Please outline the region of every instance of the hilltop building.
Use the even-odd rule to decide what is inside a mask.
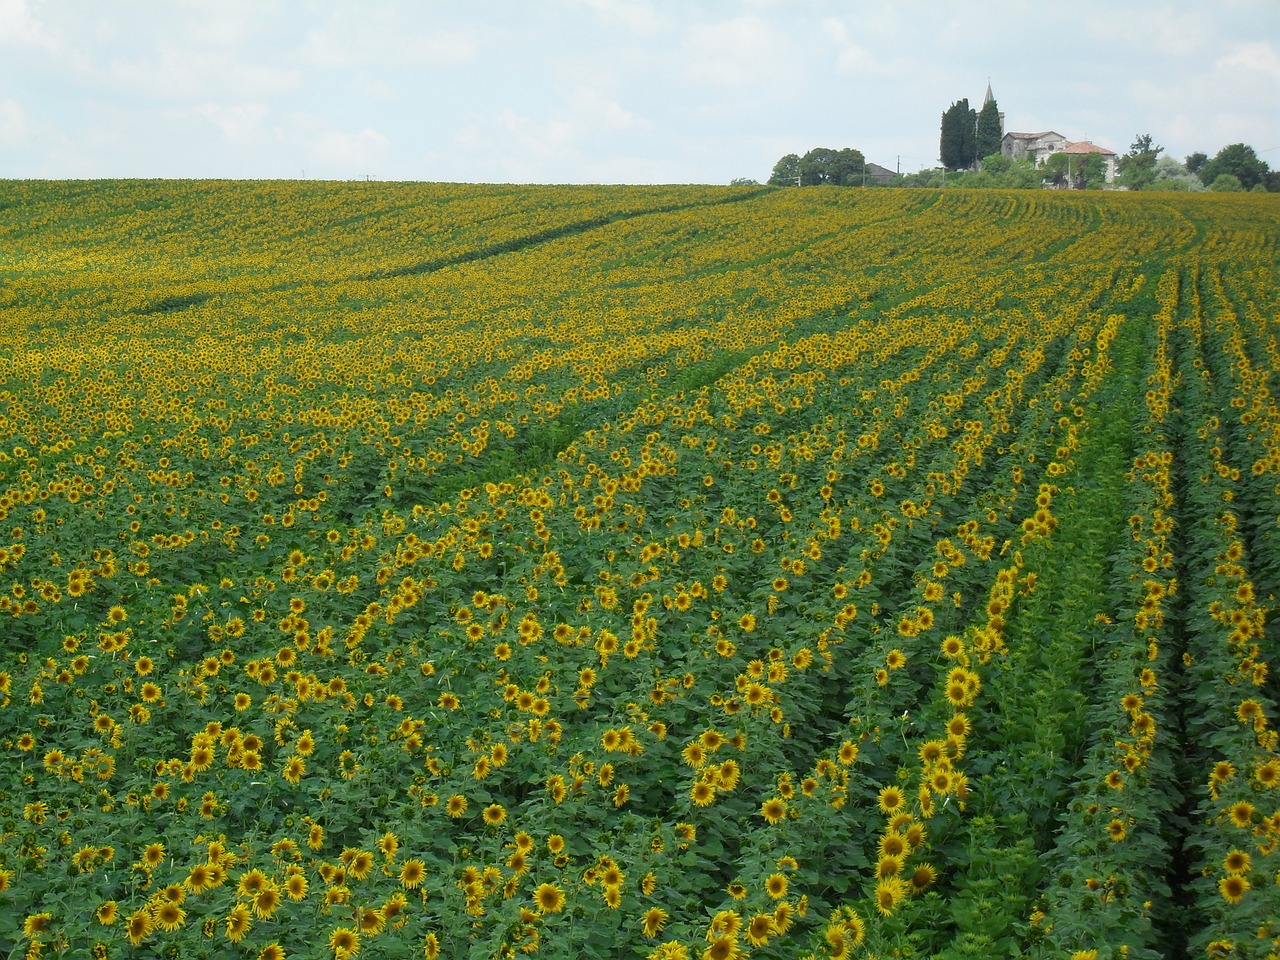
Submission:
[[[1001,153],[1015,160],[1030,158],[1037,166],[1043,164],[1052,154],[1065,150],[1069,143],[1065,137],[1055,131],[1046,131],[1037,133],[1023,132],[1009,132],[1002,134]]]
[[[1036,166],[1041,166],[1053,155],[1057,153],[1083,157],[1092,154],[1098,154],[1103,157],[1105,169],[1105,183],[1114,183],[1118,169],[1118,156],[1114,151],[1096,144],[1089,140],[1071,141],[1056,131],[1027,132],[1005,131],[1003,113],[1001,113],[1001,154],[1015,160],[1030,158]],[[991,87],[988,83],[987,98],[992,99]]]

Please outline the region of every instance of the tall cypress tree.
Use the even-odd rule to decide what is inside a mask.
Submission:
[[[976,158],[980,160],[995,153],[1000,152],[1002,136],[998,106],[994,98],[988,98],[978,115],[976,137]]]
[[[954,170],[971,167],[976,157],[976,136],[977,114],[969,105],[967,98],[954,103],[942,116],[940,143],[940,159],[947,170]]]

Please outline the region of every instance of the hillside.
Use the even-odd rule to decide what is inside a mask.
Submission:
[[[1272,196],[673,187],[522,187],[365,183],[0,181],[0,756],[0,954],[212,957],[799,956],[1265,957],[1280,949],[1280,789],[1272,613],[1280,586],[1280,411],[1275,402],[1280,206]]]

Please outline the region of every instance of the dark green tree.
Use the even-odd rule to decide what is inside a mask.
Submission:
[[[1000,153],[1002,139],[998,104],[993,98],[986,101],[978,115],[976,133],[976,155],[979,159]]]
[[[943,165],[947,170],[969,169],[977,157],[976,132],[977,114],[969,105],[967,97],[952,104],[942,116],[940,139],[940,158]]]
[[[1253,148],[1242,143],[1225,146],[1210,160],[1203,165],[1198,172],[1201,181],[1208,186],[1213,186],[1220,175],[1229,174],[1237,178],[1242,188],[1247,191],[1252,190],[1255,185],[1266,181],[1269,168],[1265,161],[1258,158]]]
[[[1185,171],[1189,174],[1197,174],[1207,161],[1208,157],[1205,153],[1196,151],[1185,158],[1184,167]]]
[[[814,148],[806,153],[800,161],[800,176],[803,185],[824,185],[847,186],[862,185],[865,168],[865,160],[863,154],[856,149],[846,148],[839,150],[828,148]]]
[[[795,186],[799,184],[801,158],[798,154],[789,153],[777,161],[767,182],[769,185],[784,186]]]
[[[1142,189],[1150,186],[1156,178],[1156,163],[1164,148],[1154,144],[1151,134],[1143,134],[1136,137],[1127,154],[1120,159],[1120,175],[1119,182],[1130,189]]]

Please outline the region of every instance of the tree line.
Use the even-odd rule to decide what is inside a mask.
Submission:
[[[814,186],[818,185],[855,186],[865,185],[867,177],[867,168],[864,155],[858,150],[851,148],[836,149],[819,147],[810,150],[802,156],[792,153],[783,156],[775,165],[768,181],[769,185],[790,186]]]
[[[1106,162],[1102,154],[1052,154],[1040,164],[1029,158],[1014,159],[1004,155],[998,105],[994,98],[986,100],[981,110],[973,109],[966,98],[953,103],[942,115],[939,146],[942,168],[889,178],[887,184],[901,186],[943,186],[949,184],[978,188],[1032,189],[1047,185],[1080,188],[1100,188],[1106,185]],[[1280,191],[1280,170],[1272,170],[1251,146],[1241,143],[1225,146],[1213,156],[1194,151],[1181,162],[1164,154],[1150,133],[1137,135],[1126,154],[1117,158],[1116,185],[1132,190],[1231,191]],[[855,186],[880,185],[886,182],[870,176],[864,155],[855,148],[837,149],[818,147],[803,154],[788,153],[776,162],[767,183],[776,186]],[[743,178],[733,184],[752,184],[756,181]]]

